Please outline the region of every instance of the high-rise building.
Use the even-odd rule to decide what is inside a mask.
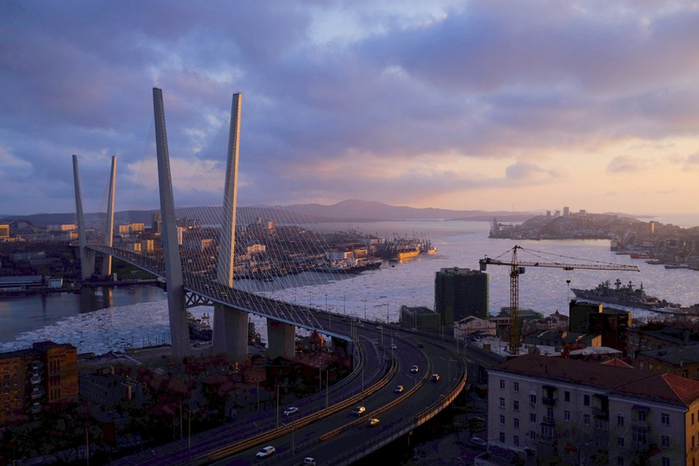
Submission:
[[[151,233],[154,235],[158,235],[161,233],[162,227],[162,217],[160,212],[156,211],[151,214]]]
[[[77,400],[78,393],[77,348],[69,344],[59,344],[49,341],[34,343],[32,348],[0,354],[0,417],[0,425],[9,420],[20,419],[38,413],[44,406],[66,401]]]
[[[482,318],[488,318],[488,275],[482,272],[468,269],[454,268],[444,268],[437,272],[435,282],[435,311],[440,315],[444,325],[450,325],[468,316],[474,316]]]

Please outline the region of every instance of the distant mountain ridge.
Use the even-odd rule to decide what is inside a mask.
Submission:
[[[522,222],[539,214],[530,212],[517,212],[470,210],[454,210],[434,208],[416,208],[405,206],[393,206],[375,201],[347,200],[332,205],[312,204],[297,204],[285,206],[249,206],[239,207],[237,213],[237,222],[243,224],[254,223],[259,217],[262,221],[271,220],[279,224],[302,223],[365,222],[423,220],[452,220],[491,221],[494,217],[503,222]],[[56,224],[76,223],[76,213],[60,213],[58,214],[35,214],[23,216],[7,216],[0,219],[0,223],[8,223],[14,220],[26,220],[37,226]],[[223,208],[216,206],[190,207],[176,209],[178,217],[195,217],[201,219],[203,224],[216,224],[221,222]],[[157,210],[128,210],[115,213],[115,224],[138,223],[151,224],[151,214]],[[86,222],[89,226],[104,224],[106,213],[86,213]]]

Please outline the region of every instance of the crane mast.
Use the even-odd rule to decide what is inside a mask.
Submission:
[[[519,261],[517,257],[517,251],[523,249],[520,245],[515,245],[512,249],[512,256],[509,262],[486,257],[479,260],[480,270],[485,271],[488,265],[510,266],[510,327],[509,350],[510,354],[517,355],[519,351],[520,343],[519,308],[519,276],[524,273],[526,267],[534,267],[557,268],[565,270],[583,269],[592,270],[629,271],[640,272],[637,266],[629,265],[605,263],[600,262],[591,264],[575,264],[556,262],[526,261]]]

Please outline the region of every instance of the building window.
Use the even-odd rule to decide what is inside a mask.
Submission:
[[[670,466],[670,459],[666,457],[662,457],[662,463],[661,461],[662,466]]]
[[[634,431],[633,437],[635,442],[644,445],[647,443],[647,439],[646,432],[644,431]]]
[[[536,394],[530,394],[530,403],[532,404],[536,404]]]
[[[530,422],[536,422],[536,413],[530,413]]]
[[[500,432],[499,435],[499,440],[501,443],[505,443],[505,434],[504,432]]]
[[[532,431],[529,432],[530,439],[532,440],[536,440],[536,432],[532,430]]]
[[[622,437],[617,437],[617,446],[619,447],[623,447],[624,445],[624,438]]]
[[[564,401],[566,402],[570,402],[570,392],[568,391],[564,391]]]
[[[515,400],[513,402],[513,409],[516,411],[520,410],[519,409],[519,401]]]
[[[670,423],[670,421],[669,414],[665,413],[661,413],[661,423],[664,425],[669,425]]]
[[[695,414],[693,413],[691,413],[691,425],[694,425],[695,421]]]
[[[590,396],[588,395],[584,395],[583,401],[585,406],[590,406]]]
[[[616,461],[617,466],[624,466],[625,462],[625,460],[623,456],[618,456],[617,459],[617,463]]]
[[[669,436],[664,436],[664,434],[661,438],[661,442],[662,446],[667,448],[668,447],[670,446],[670,440]],[[693,436],[692,439],[694,439]]]
[[[519,392],[519,382],[514,382],[513,385],[514,392]]]
[[[519,440],[519,436],[515,435],[513,439],[514,443],[514,445],[519,446],[520,444]]]
[[[566,421],[570,421],[570,411],[566,411],[568,410],[564,411],[564,420]]]
[[[585,416],[584,414],[584,425],[589,426],[590,424],[590,416],[586,414]]]
[[[623,426],[624,424],[624,418],[623,414],[618,414],[617,417],[617,423],[619,426]]]
[[[541,435],[544,437],[548,438],[552,438],[553,436],[553,427],[549,425],[545,424],[541,424]]]
[[[638,412],[637,410],[637,420],[641,422],[645,422],[646,420],[646,412],[644,411],[639,410]]]
[[[500,408],[505,408],[505,399],[501,397],[499,399]]]
[[[513,420],[513,424],[514,428],[519,428],[519,418],[514,418]]]
[[[505,381],[501,379],[500,382],[500,389],[505,389]]]
[[[500,415],[500,423],[501,425],[505,425],[506,421],[505,417],[504,415]]]

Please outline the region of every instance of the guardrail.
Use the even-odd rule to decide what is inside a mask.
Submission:
[[[441,411],[451,404],[461,392],[465,386],[467,379],[466,362],[464,357],[459,354],[458,356],[464,370],[462,376],[452,390],[444,397],[426,409],[409,419],[408,423],[386,431],[381,435],[374,438],[372,442],[368,444],[363,444],[346,451],[341,455],[330,460],[328,463],[339,466],[348,465],[360,459],[392,442],[423,424],[434,417]]]

